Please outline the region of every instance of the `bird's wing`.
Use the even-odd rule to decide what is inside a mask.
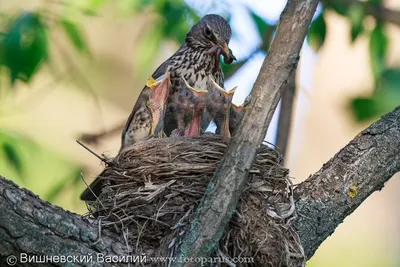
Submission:
[[[172,56],[164,62],[156,69],[152,75],[153,78],[156,79],[165,74],[169,69],[171,64],[172,58],[175,54]]]

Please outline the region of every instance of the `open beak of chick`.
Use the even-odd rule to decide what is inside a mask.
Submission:
[[[184,135],[185,136],[199,136],[200,134],[200,126],[201,120],[205,106],[205,100],[206,94],[209,92],[206,90],[198,89],[194,88],[188,84],[186,80],[182,77],[182,79],[184,82],[187,89],[191,91],[192,97],[191,102],[191,106],[193,114],[192,118],[185,130]]]
[[[221,114],[218,118],[214,118],[214,121],[217,125],[217,134],[220,134],[226,138],[230,138],[231,136],[229,129],[229,118],[231,105],[234,93],[237,87],[235,87],[228,91],[226,91],[222,88],[213,80],[211,80],[213,85],[215,89],[221,93],[224,98],[223,105],[222,107],[216,107],[221,109]]]
[[[170,91],[171,84],[170,79],[170,73],[168,72],[156,79],[155,81],[151,76],[147,81],[146,86],[150,89],[149,102],[149,106],[151,111],[152,117],[152,122],[151,135],[158,136],[156,137],[161,137],[163,133],[163,129],[164,119],[167,101]]]

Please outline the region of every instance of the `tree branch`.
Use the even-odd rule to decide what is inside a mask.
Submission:
[[[238,129],[229,144],[201,203],[197,210],[196,216],[189,231],[185,236],[182,244],[179,257],[188,258],[206,257],[215,250],[227,224],[233,214],[247,179],[248,173],[253,163],[256,151],[264,136],[281,95],[281,93],[291,74],[296,68],[299,58],[300,50],[319,1],[315,0],[289,0],[282,13],[275,37],[251,93],[251,102],[247,107]],[[174,266],[182,266],[181,262]],[[192,262],[185,265],[190,266]]]
[[[109,264],[103,263],[96,261],[97,252],[106,255],[126,255],[126,245],[124,241],[120,239],[116,235],[103,230],[99,239],[99,227],[91,224],[80,216],[66,211],[41,200],[35,195],[28,190],[22,189],[10,181],[6,180],[0,176],[0,265],[5,267],[6,257],[12,255],[16,256],[19,262],[20,253],[26,253],[30,256],[34,255],[40,257],[44,257],[48,255],[69,256],[83,257],[92,255],[94,261],[90,262],[80,262],[81,266],[109,266]],[[38,263],[30,262],[28,266],[55,266],[55,263]]]
[[[286,88],[282,94],[281,105],[279,114],[277,134],[276,135],[276,145],[279,149],[284,158],[286,154],[289,140],[291,127],[293,110],[294,106],[294,99],[296,88],[296,72],[293,72],[290,78]]]
[[[388,114],[363,131],[345,147],[342,149],[317,172],[298,186],[295,190],[296,207],[299,215],[295,223],[295,227],[301,239],[307,258],[311,257],[322,242],[333,233],[337,226],[350,214],[370,195],[376,190],[380,190],[389,179],[396,173],[400,171],[400,106],[394,111]]]

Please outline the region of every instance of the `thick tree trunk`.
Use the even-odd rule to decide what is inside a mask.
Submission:
[[[29,191],[20,188],[12,182],[0,177],[0,266],[7,266],[6,262],[11,266],[14,255],[19,263],[22,256],[22,262],[27,264],[20,266],[52,266],[61,265],[65,266],[67,262],[72,266],[110,266],[110,264],[103,265],[98,257],[116,255],[126,255],[126,244],[122,239],[114,234],[102,230],[99,237],[100,229],[95,224],[91,224],[80,216],[69,212],[41,200]],[[69,258],[61,259],[59,263],[46,262],[45,255],[64,256]],[[27,262],[31,256],[37,256],[32,262]],[[26,259],[23,253],[27,254]]]

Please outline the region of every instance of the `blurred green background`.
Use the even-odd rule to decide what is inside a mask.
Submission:
[[[241,105],[251,88],[275,32],[279,15],[285,4],[284,0],[256,1],[234,0],[230,1],[158,0],[41,0],[21,1],[0,1],[0,174],[37,194],[43,199],[72,211],[84,214],[87,208],[78,198],[85,186],[83,179],[88,183],[103,169],[100,161],[74,142],[85,133],[101,133],[124,123],[148,76],[178,48],[190,26],[206,13],[217,13],[225,17],[232,25],[233,37],[230,45],[238,61],[231,65],[223,65],[227,87],[238,85],[240,90],[233,101]],[[386,10],[400,13],[400,1],[323,0],[318,8],[305,43],[296,79],[296,94],[290,142],[286,163],[297,183],[305,179],[364,128],[381,115],[390,111],[400,104],[400,21]],[[307,266],[400,266],[400,213],[393,203],[400,200],[395,188],[400,184],[395,177],[382,192],[371,196],[322,246]],[[99,154],[115,155],[119,148],[120,132],[117,128],[116,133],[102,139],[98,143],[88,145]],[[277,124],[275,118],[266,137],[274,143]]]

